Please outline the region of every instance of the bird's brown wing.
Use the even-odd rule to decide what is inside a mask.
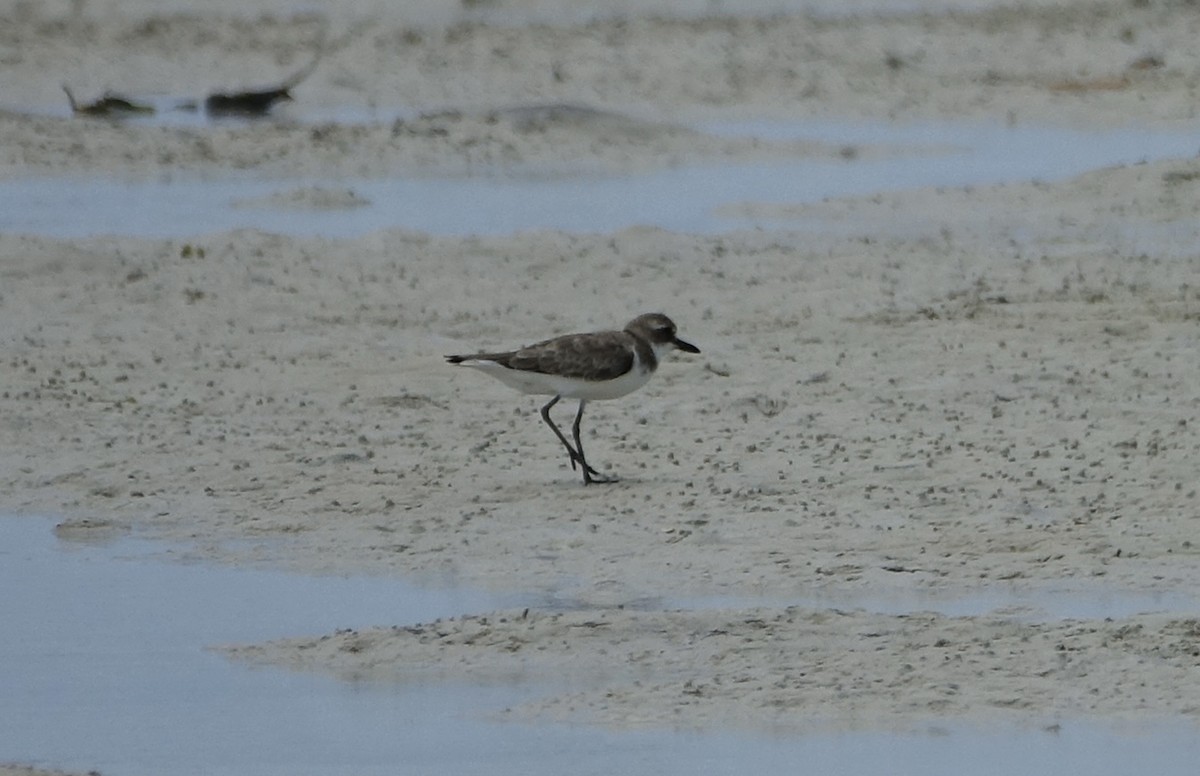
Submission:
[[[634,354],[628,341],[629,335],[623,332],[612,331],[595,333],[567,335],[544,341],[504,355],[505,359],[492,359],[509,368],[597,381],[616,379],[634,367]]]

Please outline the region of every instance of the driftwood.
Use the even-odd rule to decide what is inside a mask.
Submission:
[[[254,90],[226,93],[213,93],[204,100],[204,108],[209,116],[228,116],[257,117],[266,115],[277,102],[293,99],[290,91],[308,77],[314,70],[321,58],[319,51],[310,63],[277,86]]]
[[[82,104],[78,103],[67,85],[63,83],[62,88],[68,98],[72,111],[77,115],[96,117],[118,117],[132,115],[143,115],[155,113],[155,109],[151,106],[136,103],[124,97],[107,91],[100,99],[90,103]]]
[[[276,86],[244,91],[211,93],[202,102],[206,113],[211,117],[236,116],[251,118],[265,116],[277,102],[293,99],[291,91],[311,74],[321,59],[324,49],[325,29],[321,28],[317,50],[312,61]],[[84,104],[78,103],[67,85],[62,85],[74,114],[95,117],[116,117],[156,113],[154,107],[137,103],[123,96],[108,91],[96,102]],[[175,107],[180,110],[196,110],[198,106],[196,101],[186,101]]]

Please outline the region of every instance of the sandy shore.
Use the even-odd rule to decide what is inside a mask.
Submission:
[[[356,0],[295,15],[288,2],[205,3],[203,13],[187,3],[156,0],[23,3],[0,2],[9,25],[2,41],[5,90],[0,108],[0,176],[105,172],[126,176],[214,174],[379,176],[428,171],[438,175],[486,172],[625,170],[717,159],[762,159],[789,153],[828,152],[806,146],[714,138],[686,129],[697,121],[754,118],[903,120],[934,117],[1006,122],[1173,125],[1196,116],[1197,29],[1188,8],[1169,4],[1076,1],[938,13],[955,3],[929,3],[929,13],[697,16],[692,3],[645,0],[628,3],[635,17],[577,14],[535,1],[465,3],[456,13],[437,2],[386,3]],[[217,92],[275,86],[319,55],[322,59],[272,124],[187,126],[190,115],[169,108]],[[68,114],[64,82],[86,103],[110,91],[163,107],[167,129],[160,122],[90,123],[86,129],[54,119]],[[563,105],[599,112],[540,115],[537,108]]]
[[[72,776],[62,771],[44,769],[14,764],[8,765],[0,764],[0,776]]]
[[[755,729],[794,733],[827,729],[913,729],[943,719],[1049,725],[1088,716],[1143,723],[1166,715],[1198,715],[1195,646],[1200,630],[1197,620],[1147,615],[1108,621],[1026,623],[1008,616],[950,618],[933,614],[890,616],[854,611],[787,607],[715,612],[632,612],[613,609],[547,614],[512,610],[400,628],[354,631],[230,650],[233,657],[305,670],[332,671],[345,680],[403,682],[469,679],[485,683],[524,682],[547,687],[546,697],[496,715],[502,719],[551,719],[603,724],[617,728]]]
[[[933,190],[771,209],[781,229],[703,237],[642,228],[601,235],[546,233],[459,239],[391,231],[351,240],[306,239],[242,231],[174,241],[113,237],[65,240],[0,233],[0,325],[5,373],[0,398],[0,509],[62,516],[64,532],[132,530],[186,545],[193,557],[322,573],[398,574],[542,595],[547,607],[292,640],[231,649],[237,657],[384,681],[541,678],[549,694],[511,715],[629,725],[791,728],[817,724],[902,727],[918,719],[1197,716],[1199,624],[1187,616],[1145,615],[1104,620],[879,613],[855,607],[856,597],[899,592],[951,599],[984,591],[1195,592],[1196,562],[1197,209],[1200,163],[1189,159],[1094,172],[1066,182]],[[413,26],[387,14],[329,20],[329,52],[284,119],[262,125],[173,127],[86,121],[11,111],[0,117],[0,176],[47,174],[344,176],[300,205],[350,208],[342,183],[367,174],[618,170],[707,160],[843,153],[838,147],[729,140],[688,129],[692,121],[757,117],[952,117],[1158,126],[1194,115],[1197,24],[1187,6],[1077,3],[1065,7],[889,16],[602,20],[501,28],[467,18]],[[2,45],[14,107],[61,111],[58,87],[193,96],[246,72],[286,74],[310,54],[321,18],[266,16],[248,28],[230,14],[167,16],[131,3],[126,14],[61,16],[18,3]],[[703,354],[671,359],[643,392],[589,409],[588,456],[621,483],[584,489],[535,413],[539,402],[441,363],[442,354],[621,324],[635,313],[667,311]],[[389,115],[385,120],[314,127],[308,113],[342,105]],[[762,595],[764,604],[673,612],[673,598]],[[546,115],[493,112],[537,105],[589,106]],[[817,597],[847,601],[836,608],[771,604]]]

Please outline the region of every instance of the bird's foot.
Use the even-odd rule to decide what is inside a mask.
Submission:
[[[583,467],[583,478],[585,486],[592,483],[603,484],[608,484],[618,482],[617,478],[613,476],[601,474],[593,468],[586,464],[586,462],[581,462]]]
[[[573,470],[582,470],[583,476],[584,484],[601,483],[612,483],[618,481],[615,477],[602,474],[588,464],[583,455],[568,445],[569,459]]]

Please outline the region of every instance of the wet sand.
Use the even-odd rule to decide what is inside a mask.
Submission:
[[[20,765],[8,765],[0,764],[0,776],[68,776],[64,771],[52,770]]]
[[[62,515],[65,531],[132,530],[188,546],[194,558],[322,573],[378,573],[546,594],[546,611],[472,613],[450,620],[233,648],[236,657],[385,681],[569,674],[573,688],[511,711],[510,716],[628,726],[799,728],[813,725],[896,728],[938,718],[1047,724],[1062,718],[1196,717],[1197,620],[1188,612],[1030,622],[1003,612],[962,617],[761,605],[676,613],[654,600],[715,595],[761,596],[772,601],[904,591],[956,596],[997,589],[1138,592],[1196,590],[1195,491],[1197,161],[1185,159],[1094,172],[1069,181],[919,191],[794,206],[748,202],[734,208],[779,217],[781,228],[704,237],[643,228],[591,235],[545,232],[461,239],[395,231],[342,241],[236,231],[176,240],[0,236],[0,331],[4,332],[0,475],[4,511]],[[421,27],[388,15],[330,18],[330,50],[278,122],[172,127],[5,113],[2,176],[101,174],[137,178],[184,175],[330,176],[332,191],[362,175],[617,171],[709,160],[840,154],[835,147],[714,138],[687,128],[689,121],[755,117],[944,118],[1165,126],[1193,117],[1195,52],[1188,8],[1083,2],[1057,8],[878,16],[603,20],[499,28],[471,20]],[[55,89],[194,95],[248,71],[280,78],[310,57],[320,19],[272,16],[247,27],[225,12],[172,17],[134,5],[124,14],[55,18],[51,5],[15,14],[5,71],[22,106],[62,111]],[[513,345],[563,332],[619,326],[637,312],[664,310],[703,354],[670,359],[647,388],[619,402],[591,405],[584,440],[593,463],[622,481],[584,489],[535,413],[539,402],[442,364],[441,354]],[[324,105],[385,112],[387,120],[346,126],[305,122]],[[531,115],[494,112],[537,105],[588,105],[589,111]]]

